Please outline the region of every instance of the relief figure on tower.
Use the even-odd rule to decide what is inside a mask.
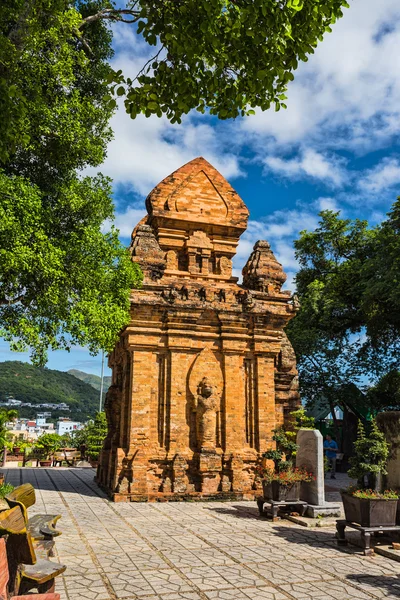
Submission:
[[[203,377],[198,387],[197,394],[195,398],[196,423],[197,429],[197,442],[200,449],[215,450],[217,442],[217,412],[219,405],[219,400],[215,388],[207,377]]]

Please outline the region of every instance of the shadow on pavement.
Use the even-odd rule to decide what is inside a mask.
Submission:
[[[254,506],[233,505],[228,507],[215,507],[207,506],[207,510],[223,515],[227,515],[239,519],[255,519],[259,518],[263,520],[265,518],[260,517],[258,508],[256,505]]]
[[[347,546],[338,546],[335,538],[335,534],[332,530],[326,531],[316,528],[309,529],[305,527],[301,529],[297,528],[274,525],[272,529],[272,533],[277,536],[283,538],[289,543],[302,544],[319,548],[325,548],[329,547],[337,548],[338,553],[353,554],[360,554],[360,549]]]
[[[88,469],[70,468],[59,468],[55,467],[49,468],[32,468],[26,467],[17,469],[2,469],[5,475],[5,480],[16,486],[26,483],[31,483],[36,490],[41,491],[57,491],[63,493],[75,493],[85,496],[107,498],[107,496],[97,485],[93,479],[95,471],[90,469],[92,476],[88,476]],[[86,470],[86,475],[81,472]]]
[[[374,588],[383,592],[383,597],[400,597],[400,575],[386,576],[381,576],[361,574],[352,574],[345,577],[350,581],[362,585]],[[373,594],[375,590],[369,590]],[[382,591],[386,589],[386,593]]]

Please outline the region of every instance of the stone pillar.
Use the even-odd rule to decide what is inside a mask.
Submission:
[[[400,489],[400,411],[389,411],[380,413],[377,416],[377,423],[379,428],[385,435],[387,441],[390,445],[388,462],[387,467],[388,474],[385,478],[385,486],[389,489]]]
[[[240,354],[226,353],[224,356],[224,367],[225,389],[224,405],[225,421],[223,425],[225,453],[229,454],[242,450],[245,442],[244,401],[244,380],[242,370],[243,358]]]
[[[297,443],[299,447],[296,456],[296,467],[303,468],[312,473],[315,479],[308,483],[302,482],[301,499],[313,505],[322,506],[325,502],[324,479],[323,435],[317,430],[299,429],[297,436]]]
[[[263,453],[271,447],[273,431],[276,426],[275,391],[274,380],[274,376],[275,368],[273,355],[262,355],[256,357],[256,388],[258,415],[256,415],[256,433],[255,437],[259,452]]]
[[[339,504],[329,503],[325,502],[324,462],[323,445],[323,439],[322,435],[318,430],[300,429],[297,435],[297,443],[299,446],[296,456],[296,467],[305,469],[309,472],[313,473],[314,479],[310,482],[301,484],[301,492],[300,499],[309,503],[306,514],[310,517],[325,516],[340,516],[341,512],[341,508]]]

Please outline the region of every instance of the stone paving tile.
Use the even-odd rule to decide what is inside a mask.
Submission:
[[[163,537],[159,536],[161,537],[155,538],[149,537],[147,538],[155,548],[163,551],[174,550],[180,551],[182,552],[184,548],[181,543],[176,539],[171,538],[173,537]],[[201,540],[198,541],[201,542]]]
[[[286,600],[287,596],[281,592],[272,587],[260,587],[256,588],[249,588],[242,590],[250,600]]]
[[[95,556],[101,568],[107,573],[118,572],[126,570],[126,569],[131,570],[137,568],[132,562],[129,556],[122,551],[119,553],[100,554]]]
[[[328,582],[301,583],[285,584],[281,585],[280,588],[294,598],[300,600],[348,600],[352,599],[363,600],[368,600],[372,597],[355,588],[345,583],[335,580],[331,580]]]
[[[63,557],[59,556],[56,558],[63,564],[67,566],[67,569],[64,573],[64,577],[89,575],[96,571],[96,566],[92,560],[89,555],[74,555],[70,554]]]
[[[221,575],[215,568],[209,567],[192,567],[190,568],[181,568],[182,573],[194,583],[198,589],[205,591],[210,590],[226,589],[233,586],[225,579]]]
[[[265,579],[263,579],[258,575],[254,573],[248,569],[239,565],[229,565],[220,567],[218,566],[213,569],[217,572],[229,582],[229,584],[235,587],[256,586],[261,586],[266,584]]]
[[[271,561],[284,560],[287,558],[287,554],[283,551],[278,550],[272,547],[263,547],[258,546],[254,547],[224,548],[225,552],[234,559],[244,563],[262,562]]]
[[[182,593],[175,593],[166,595],[162,594],[161,596],[157,596],[157,599],[164,600],[202,600],[202,597],[196,592],[184,592]],[[147,597],[146,600],[148,600]]]
[[[193,586],[189,585],[186,580],[181,577],[173,569],[165,569],[167,570],[147,571],[143,571],[143,575],[157,594],[164,593],[173,592],[177,593],[193,591]]]
[[[353,556],[349,556],[347,557],[341,557],[333,561],[331,560],[318,560],[316,563],[319,567],[341,578],[356,574],[362,572],[367,566],[367,576],[400,575],[400,564],[393,561],[383,560],[376,556],[369,557]]]
[[[234,562],[231,557],[228,556],[224,553],[212,548],[201,548],[192,550],[192,554],[206,565],[211,566],[228,565]]]
[[[248,600],[249,596],[242,591],[236,588],[229,588],[222,590],[213,590],[205,592],[206,598],[212,600]],[[257,590],[257,588],[252,588],[253,590]]]
[[[121,546],[116,542],[111,539],[103,540],[105,539],[93,540],[88,539],[89,543],[92,549],[95,554],[107,553],[107,554],[113,551],[117,551],[121,549]]]
[[[13,469],[12,478],[16,486],[25,481],[31,481],[37,490],[37,503],[30,510],[31,515],[41,512],[62,514],[58,527],[63,534],[56,539],[56,559],[67,564],[66,575],[58,578],[56,586],[62,600],[236,600],[360,600],[374,599],[391,600],[400,598],[400,565],[383,557],[365,557],[355,547],[337,548],[334,528],[306,529],[283,520],[277,523],[260,518],[254,502],[213,503],[111,504],[93,481],[93,470],[57,469]]]
[[[106,575],[112,587],[118,598],[133,598],[145,596],[154,596],[155,593],[153,588],[143,575],[136,571],[132,570],[132,571],[125,570],[121,573],[111,573]]]
[[[69,577],[64,577],[64,579],[68,595],[71,600],[109,600],[110,596],[101,578],[98,574],[93,574],[91,575],[76,575]],[[56,583],[56,591],[58,587]]]
[[[161,569],[170,568],[169,564],[160,556],[153,552],[141,552],[133,554],[129,552],[130,559],[134,565],[139,571]],[[164,555],[168,558],[168,554]]]
[[[175,567],[179,568],[184,567],[200,566],[205,566],[207,563],[199,558],[196,554],[192,552],[187,550],[183,553],[181,548],[177,550],[170,550],[164,554],[168,559]]]
[[[75,540],[74,539],[70,539],[65,535],[62,536],[56,539],[56,548],[57,552],[60,557],[65,557],[69,555],[84,555],[88,553],[87,547],[79,537]]]
[[[238,589],[234,588],[223,590],[209,591],[204,593],[206,597],[211,600],[283,600],[287,600],[287,595],[282,593],[271,587],[252,587],[250,588]]]
[[[334,578],[329,573],[325,573],[306,563],[298,561],[281,561],[278,563],[271,562],[261,563],[255,563],[250,566],[257,572],[273,584],[279,585],[285,583],[289,583],[311,581],[318,581]]]
[[[354,585],[355,585],[366,593],[372,595],[377,598],[400,598],[400,581],[399,576],[378,576],[370,574],[354,574],[346,576],[346,579]]]

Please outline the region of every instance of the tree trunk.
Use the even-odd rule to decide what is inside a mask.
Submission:
[[[335,412],[335,407],[334,403],[330,400],[329,401],[329,405],[333,420],[333,427],[334,429],[335,439],[338,445],[339,449],[340,449],[341,444],[340,437],[340,432],[338,423]]]

